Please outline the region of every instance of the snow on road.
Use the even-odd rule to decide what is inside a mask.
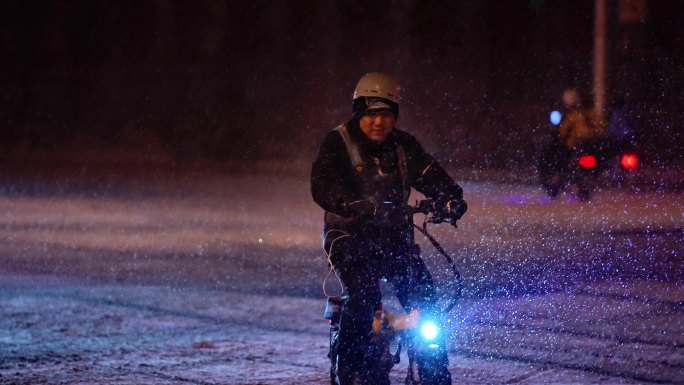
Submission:
[[[3,275],[0,281],[0,343],[3,359],[0,365],[0,383],[61,384],[107,383],[112,384],[325,384],[327,371],[327,327],[321,319],[322,302],[314,299],[252,295],[202,289],[131,285],[88,285],[67,279],[38,276]],[[603,304],[602,295],[608,295],[610,287],[588,287],[574,295],[554,295],[466,302],[453,312],[451,370],[457,383],[474,384],[514,383],[531,384],[591,383],[632,384],[646,382],[675,382],[684,380],[684,347],[681,305],[654,297],[651,290],[669,288],[650,285],[651,297],[640,299],[619,298],[619,306]],[[586,312],[581,322],[566,313],[576,307],[579,301]],[[401,383],[404,366],[400,364],[393,372],[393,383]],[[670,294],[682,299],[682,288],[673,288]]]
[[[3,188],[0,203],[0,383],[297,384],[324,384],[327,377],[327,327],[321,318],[323,303],[320,285],[327,268],[319,249],[321,211],[310,201],[305,171],[280,173],[183,173],[145,179],[112,179],[85,189],[69,190]],[[464,183],[470,210],[457,229],[434,226],[433,233],[455,256],[466,282],[466,299],[451,313],[452,371],[457,382],[475,384],[508,383],[601,383],[684,382],[683,248],[684,196],[675,192],[599,191],[590,202],[577,202],[568,195],[551,202],[534,186],[481,183]],[[434,261],[430,245],[420,240],[427,259]],[[401,383],[403,374],[399,367],[393,373],[393,383]]]

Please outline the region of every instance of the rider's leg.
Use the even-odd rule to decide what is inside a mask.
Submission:
[[[348,297],[342,311],[340,325],[338,352],[338,373],[341,385],[354,383],[354,378],[358,376],[362,384],[389,384],[389,379],[385,379],[378,366],[380,355],[378,348],[372,341],[372,325],[374,313],[381,302],[381,296],[377,261],[368,250],[364,250],[358,243],[350,242],[345,242],[347,246],[337,265],[341,278],[344,283]]]
[[[434,287],[432,278],[428,270],[420,256],[420,250],[417,245],[414,245],[398,250],[397,254],[401,256],[395,259],[392,265],[390,278],[399,301],[407,312],[415,308],[430,312],[436,311],[434,308],[436,300],[436,293]]]

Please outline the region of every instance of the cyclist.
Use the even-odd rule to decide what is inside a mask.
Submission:
[[[353,98],[353,113],[351,119],[328,133],[322,142],[311,172],[311,190],[314,201],[325,210],[324,229],[325,238],[324,245],[330,261],[340,276],[348,297],[341,314],[338,354],[338,376],[341,385],[354,383],[371,384],[390,384],[387,376],[377,365],[380,353],[371,340],[373,314],[381,302],[380,278],[386,278],[392,283],[397,297],[405,310],[418,309],[425,314],[437,311],[435,293],[431,277],[419,255],[419,250],[413,241],[411,215],[406,211],[410,189],[414,188],[435,201],[437,206],[455,221],[467,211],[462,189],[431,156],[427,154],[413,136],[395,127],[399,112],[399,86],[395,79],[386,74],[374,72],[365,75],[358,81]],[[446,350],[439,352],[437,375],[439,384],[451,384]]]
[[[559,128],[560,138],[568,151],[575,151],[580,148],[596,141],[599,136],[596,127],[594,113],[592,109],[583,106],[581,97],[579,93],[576,89],[567,89],[563,92],[562,101],[567,112],[560,123]]]

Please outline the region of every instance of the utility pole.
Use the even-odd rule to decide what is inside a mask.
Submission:
[[[604,127],[605,119],[606,89],[606,29],[607,7],[607,0],[595,0],[594,46],[593,77],[594,110],[596,121],[600,127]]]

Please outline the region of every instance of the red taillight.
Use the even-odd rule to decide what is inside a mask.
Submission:
[[[621,157],[620,162],[621,166],[625,169],[630,170],[635,170],[638,166],[639,159],[638,159],[637,155],[633,154],[623,154]]]
[[[579,158],[578,162],[581,167],[584,168],[588,169],[596,167],[597,161],[595,156],[591,155],[584,155]]]

